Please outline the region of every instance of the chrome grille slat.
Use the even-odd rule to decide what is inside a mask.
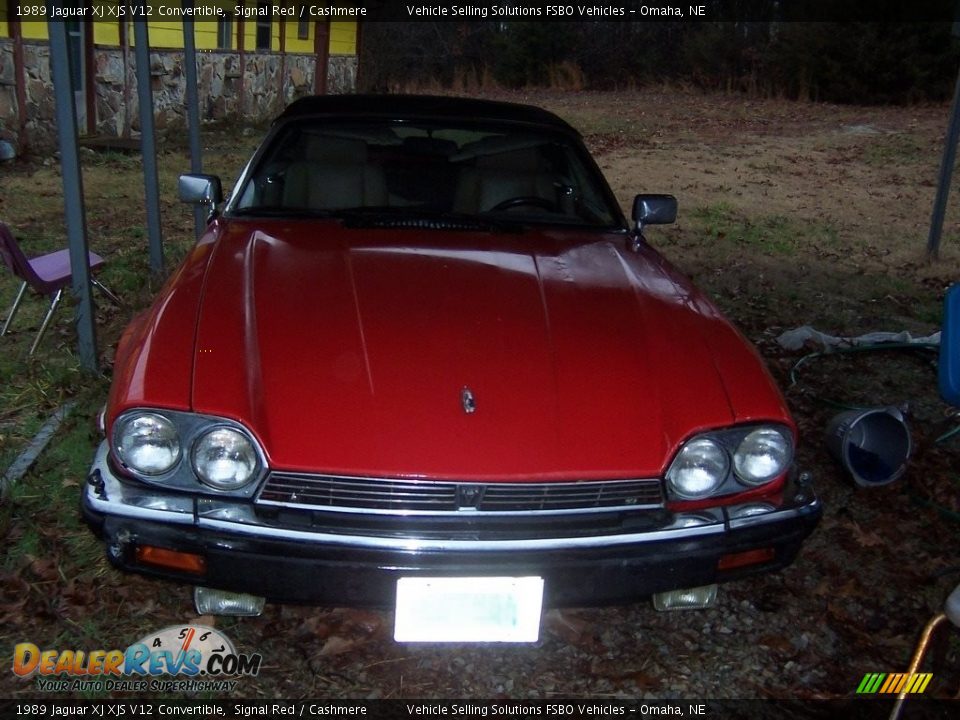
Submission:
[[[656,479],[538,483],[458,483],[447,481],[416,481],[317,475],[281,472],[272,472],[256,497],[259,504],[349,512],[411,513],[454,514],[466,511],[482,513],[567,512],[609,510],[624,510],[660,507],[664,501],[660,481]]]

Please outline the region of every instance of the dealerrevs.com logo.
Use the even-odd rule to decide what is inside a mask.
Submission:
[[[30,642],[16,644],[14,651],[13,672],[23,678],[36,677],[37,689],[46,692],[89,690],[109,691],[160,692],[210,690],[215,691],[231,691],[238,683],[233,677],[258,675],[262,659],[261,654],[238,654],[227,636],[214,628],[198,625],[168,626],[150,634],[123,650],[73,650],[43,649]]]

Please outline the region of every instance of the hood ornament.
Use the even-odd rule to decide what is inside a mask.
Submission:
[[[476,410],[476,404],[474,396],[469,387],[464,386],[461,392],[461,402],[463,409],[466,414],[473,414]]]

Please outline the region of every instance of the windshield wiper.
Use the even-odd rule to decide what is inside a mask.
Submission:
[[[234,209],[230,212],[230,216],[257,217],[280,217],[303,218],[324,218],[339,217],[339,211],[297,207],[275,206],[254,206]]]
[[[519,223],[495,218],[478,217],[470,214],[397,207],[362,207],[336,211],[335,215],[341,218],[345,227],[352,228],[401,228],[495,232],[521,232],[523,228]]]

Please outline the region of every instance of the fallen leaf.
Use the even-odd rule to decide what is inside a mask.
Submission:
[[[638,670],[637,672],[631,673],[629,677],[634,681],[638,689],[645,690],[656,690],[661,688],[663,683],[660,678]]]
[[[31,574],[39,581],[47,582],[57,580],[59,576],[57,569],[57,565],[55,560],[47,558],[40,559],[31,557],[28,568]]]
[[[0,605],[0,625],[11,627],[24,624],[25,620],[23,612],[28,600],[24,598],[12,603]]]
[[[333,635],[327,639],[319,653],[320,656],[330,656],[349,652],[363,642],[355,638],[347,638],[337,635]]]
[[[593,632],[593,626],[572,610],[553,609],[544,614],[545,629],[567,643],[588,651],[593,651],[600,645]]]
[[[885,545],[884,540],[876,533],[868,530],[864,530],[855,522],[852,523],[854,538],[857,543],[863,547],[876,547]]]
[[[794,652],[794,647],[792,643],[784,637],[777,635],[765,635],[759,639],[758,644],[763,647],[766,647],[781,653],[788,654]]]

